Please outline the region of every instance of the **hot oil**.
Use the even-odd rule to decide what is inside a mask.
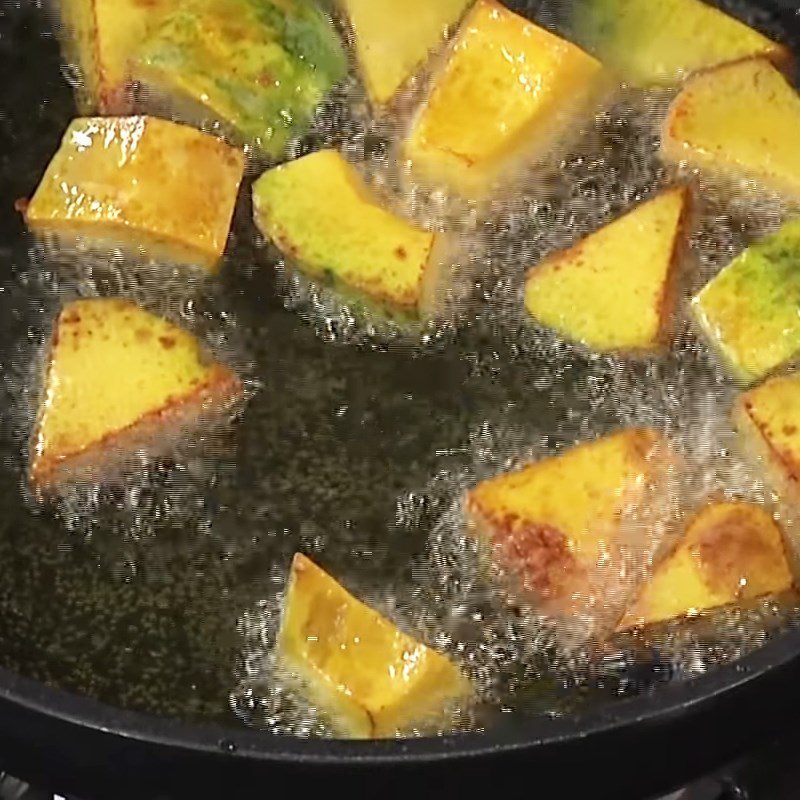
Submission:
[[[594,698],[640,690],[642,683],[694,675],[749,651],[794,619],[770,603],[711,615],[707,624],[670,624],[650,638],[597,642],[597,619],[585,618],[578,627],[543,616],[534,606],[509,602],[503,575],[487,572],[464,525],[463,494],[481,479],[630,425],[649,425],[664,433],[688,467],[670,475],[663,501],[628,517],[631,541],[657,522],[659,535],[631,556],[629,580],[642,581],[694,511],[715,494],[762,503],[785,515],[751,466],[738,455],[726,413],[736,392],[686,323],[687,298],[761,232],[775,229],[789,211],[773,198],[745,193],[733,202],[728,188],[700,180],[671,351],[651,359],[598,356],[533,326],[520,311],[524,271],[679,178],[657,160],[657,129],[671,92],[621,92],[611,107],[583,126],[564,158],[530,166],[517,190],[483,208],[466,204],[428,186],[404,188],[404,169],[393,156],[431,75],[415,77],[391,114],[373,116],[354,77],[322,111],[311,134],[295,146],[294,156],[328,145],[342,150],[381,198],[420,226],[452,236],[454,289],[442,319],[413,330],[342,302],[334,292],[287,271],[254,232],[246,190],[237,213],[231,247],[216,284],[156,272],[133,278],[121,262],[105,273],[72,275],[41,257],[18,227],[9,228],[18,239],[0,297],[11,308],[0,362],[9,415],[3,415],[3,484],[8,509],[0,524],[0,661],[17,671],[124,706],[194,719],[238,719],[270,731],[306,736],[333,736],[327,723],[280,674],[273,653],[291,555],[302,550],[405,630],[452,657],[475,683],[477,702],[445,716],[441,729],[488,729],[508,712],[564,714]],[[241,420],[217,442],[187,443],[167,465],[144,461],[121,487],[83,486],[46,511],[20,496],[46,338],[52,316],[64,298],[122,292],[198,333],[212,351],[251,380],[252,392]],[[44,127],[53,145],[71,113],[66,102],[35,110],[19,96],[26,131]],[[21,178],[8,156],[0,164],[21,194],[34,186],[48,155],[44,146]],[[561,30],[562,4],[544,1],[516,6],[554,30]],[[42,96],[58,96],[58,75],[33,81]],[[27,152],[22,127],[14,131],[14,148]],[[788,535],[795,537],[795,522],[781,516]]]
[[[431,75],[423,73],[396,103],[401,112],[388,119],[370,117],[357,86],[346,101],[349,126],[320,124],[314,146],[336,146],[363,170],[368,182],[400,212],[428,229],[450,233],[458,241],[458,266],[475,286],[469,311],[461,317],[458,340],[468,371],[460,391],[468,404],[472,396],[486,397],[456,446],[438,451],[441,462],[428,482],[402,494],[387,534],[425,542],[402,573],[384,585],[365,585],[353,568],[336,574],[346,585],[400,625],[452,657],[475,684],[478,704],[444,720],[443,727],[486,728],[498,710],[564,714],[596,694],[627,694],[657,682],[694,676],[750,652],[797,618],[791,598],[759,601],[742,608],[717,610],[699,620],[656,626],[648,635],[613,637],[604,645],[591,617],[584,626],[544,616],[533,607],[507,602],[502,575],[487,576],[475,540],[467,534],[462,504],[465,492],[479,480],[624,427],[645,425],[665,433],[681,466],[670,470],[658,487],[661,502],[630,511],[627,533],[632,543],[648,541],[631,553],[620,601],[634,598],[637,587],[651,574],[655,560],[670,549],[693,515],[711,500],[749,501],[769,508],[781,522],[790,549],[797,540],[797,524],[740,452],[728,415],[736,391],[688,325],[687,305],[692,295],[751,242],[778,227],[792,212],[781,200],[753,186],[716,182],[708,177],[664,166],[658,159],[658,130],[674,91],[624,91],[580,133],[570,152],[559,162],[531,165],[521,188],[489,206],[473,206],[421,185],[403,192],[404,170],[391,158]],[[533,325],[521,311],[524,271],[670,185],[689,181],[693,184],[693,210],[681,278],[681,295],[669,352],[653,358],[597,356]],[[233,709],[249,722],[283,733],[331,735],[325,724],[281,678],[274,657],[285,573],[272,576],[278,595],[245,613],[239,623],[246,645],[240,688],[233,694]],[[563,3],[540,3],[525,9],[549,28],[562,31]],[[343,542],[327,541],[320,558],[325,562]]]

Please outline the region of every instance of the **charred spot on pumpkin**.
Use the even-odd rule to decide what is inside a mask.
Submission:
[[[406,249],[402,246],[398,246],[395,251],[396,256],[401,260],[406,260],[408,256]]]
[[[65,316],[63,320],[64,324],[77,324],[81,322],[81,315],[77,312],[70,312]]]
[[[176,344],[176,340],[174,336],[161,336],[158,340],[164,349],[168,350],[173,348]]]
[[[794,436],[798,431],[797,425],[785,425],[783,428],[784,435],[789,436]]]
[[[576,567],[575,558],[562,531],[546,524],[519,524],[517,515],[509,515],[493,531],[492,542],[501,565],[519,575],[526,590],[533,591],[544,599],[556,597],[560,594],[569,576],[574,573]]]

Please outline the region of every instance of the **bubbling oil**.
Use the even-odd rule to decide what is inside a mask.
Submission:
[[[431,187],[409,186],[398,145],[432,78],[429,69],[414,77],[390,114],[372,114],[354,68],[350,78],[320,112],[309,135],[291,145],[293,158],[324,146],[340,149],[389,208],[454,242],[441,319],[409,327],[348,304],[332,291],[292,272],[255,232],[249,202],[239,203],[228,253],[216,282],[166,267],[134,268],[122,254],[67,265],[24,238],[0,293],[14,315],[2,357],[1,478],[24,496],[28,438],[34,423],[50,322],[63,302],[76,297],[123,295],[188,328],[247,381],[248,401],[238,425],[184,442],[165,464],[142,458],[120,486],[73,486],[44,510],[27,497],[0,522],[0,662],[38,678],[124,706],[195,719],[235,719],[270,732],[308,737],[335,735],[328,721],[283,676],[274,653],[289,564],[301,550],[404,630],[451,657],[474,683],[476,699],[443,715],[438,732],[489,729],[509,713],[561,715],[591,703],[697,674],[741,657],[798,620],[798,610],[771,600],[658,627],[638,637],[599,637],[609,623],[590,610],[579,620],[554,619],[509,597],[507,575],[487,571],[464,521],[463,496],[477,481],[626,427],[646,425],[664,433],[684,465],[667,476],[652,504],[626,512],[625,534],[631,545],[618,586],[620,607],[693,515],[711,497],[750,500],[775,511],[797,556],[800,528],[738,449],[727,415],[736,390],[687,323],[686,304],[694,292],[758,236],[777,227],[793,210],[755,186],[723,184],[662,165],[657,156],[659,123],[674,92],[621,90],[610,106],[582,125],[567,153],[527,166],[514,191],[478,207]],[[524,271],[677,180],[692,180],[695,202],[670,350],[651,359],[598,356],[532,324],[521,309]],[[565,0],[510,3],[551,30],[565,34]],[[771,22],[737,5],[736,14],[772,33]],[[18,575],[58,576],[35,590]],[[14,167],[0,148],[0,173],[11,176]],[[37,647],[20,642],[21,629]]]
[[[739,453],[728,413],[737,392],[688,325],[687,305],[693,294],[755,239],[776,229],[793,211],[782,199],[746,182],[734,183],[662,164],[658,157],[659,129],[675,90],[623,91],[580,132],[566,157],[530,165],[515,192],[479,207],[424,186],[411,186],[393,154],[431,77],[423,72],[396,104],[403,111],[389,118],[370,116],[357,83],[343,97],[348,125],[334,127],[323,117],[314,132],[314,146],[335,146],[361,168],[370,185],[400,213],[428,229],[447,233],[457,241],[460,276],[473,290],[458,297],[467,312],[450,320],[458,335],[479,345],[462,355],[469,368],[462,392],[491,387],[506,398],[468,428],[461,444],[440,453],[450,464],[435,471],[426,483],[400,495],[392,531],[424,543],[400,578],[376,587],[362,586],[346,570],[338,577],[381,612],[453,659],[475,685],[475,703],[443,717],[442,730],[487,728],[501,711],[564,715],[591,696],[628,695],[657,683],[701,675],[715,665],[738,659],[800,619],[796,607],[769,599],[659,626],[635,636],[598,636],[599,615],[559,620],[508,599],[506,578],[496,570],[489,578],[464,517],[464,495],[477,481],[628,426],[648,426],[664,433],[681,465],[664,474],[647,504],[628,510],[624,532],[631,546],[626,564],[611,576],[621,611],[698,510],[713,498],[752,502],[769,508],[780,521],[792,550],[799,540],[797,521],[765,484],[757,468]],[[550,254],[568,246],[676,181],[692,184],[693,210],[681,277],[681,294],[669,353],[647,358],[599,356],[534,325],[525,314],[521,297],[525,271]],[[232,707],[245,721],[273,731],[301,735],[332,735],[323,716],[282,680],[274,657],[285,573],[274,575],[276,594],[242,616],[239,624],[245,645],[240,684],[232,696]],[[522,11],[557,32],[564,33],[564,2],[527,3]],[[542,399],[534,414],[519,422],[520,398],[528,393]],[[303,311],[313,322],[312,307],[328,321],[330,305],[305,299]],[[769,31],[770,20],[749,16],[741,6],[731,10]],[[350,340],[356,327],[338,326]]]

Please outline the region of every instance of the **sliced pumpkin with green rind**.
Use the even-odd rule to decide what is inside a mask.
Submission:
[[[359,294],[378,307],[413,318],[426,311],[435,291],[436,271],[435,234],[421,229],[389,210],[368,188],[354,167],[336,151],[323,150],[267,171],[252,187],[256,225],[281,251],[293,265],[313,277],[332,281],[337,286]]]
[[[791,221],[774,234],[753,245],[718,274],[694,299],[692,305],[693,314],[700,328],[729,371],[740,381],[747,384],[755,382],[796,357],[800,350],[800,221]]]
[[[678,84],[692,73],[749,57],[765,56],[784,69],[793,61],[790,50],[721,10],[698,0],[584,0],[572,5],[572,28],[577,42],[615,71],[628,83],[637,87],[665,86]]]

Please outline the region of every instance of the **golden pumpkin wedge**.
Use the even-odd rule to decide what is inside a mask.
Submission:
[[[793,374],[775,377],[739,396],[733,411],[734,422],[747,452],[762,463],[773,486],[787,501],[795,504],[800,503],[800,492],[797,487],[800,480],[800,374]]]
[[[102,247],[119,246],[150,261],[193,264],[212,272],[216,271],[225,248],[244,167],[244,153],[216,138],[186,126],[151,117],[85,117],[72,121],[25,212],[26,222],[35,232],[52,235],[68,244],[76,238]]]
[[[469,199],[480,200],[488,196],[504,177],[508,182],[524,163],[546,155],[574,129],[577,117],[605,100],[609,82],[601,64],[582,50],[518,15],[494,0],[478,0],[463,22],[443,66],[435,76],[428,100],[416,117],[404,147],[404,156],[411,164],[411,177],[447,188]]]
[[[666,455],[665,442],[653,429],[627,429],[592,442],[574,447],[555,457],[547,458],[520,469],[482,482],[469,492],[466,499],[466,512],[476,535],[490,546],[499,565],[518,577],[524,589],[558,612],[569,610],[572,596],[585,590],[590,575],[602,559],[615,555],[623,512],[642,500],[647,480],[653,476]]]
[[[471,690],[468,682],[447,658],[398,630],[392,623],[351,595],[329,575],[303,555],[297,554],[293,559],[278,641],[278,655],[283,665],[303,687],[309,699],[322,710],[342,735],[354,738],[388,737],[416,725],[424,725],[439,716],[448,701],[469,697]]]
[[[620,623],[618,631],[684,616],[694,616],[701,612],[770,594],[777,594],[789,590],[793,583],[781,531],[771,516],[761,507],[744,503],[713,503],[701,511],[690,524],[678,545],[656,568],[654,573]]]
[[[662,155],[668,161],[686,164],[728,177],[753,180],[768,188],[785,194],[796,200],[800,198],[800,152],[796,145],[796,134],[800,121],[800,96],[783,75],[767,59],[755,58],[720,67],[691,77],[671,106],[662,131]]]
[[[35,489],[49,489],[81,472],[103,480],[116,461],[137,449],[159,449],[175,432],[192,425],[204,412],[215,412],[226,407],[242,394],[241,382],[228,367],[209,361],[195,336],[125,300],[115,298],[79,300],[65,306],[55,322],[38,423],[33,437],[30,476]]]
[[[568,250],[555,254],[529,271],[525,292],[525,307],[533,318],[567,338],[596,351],[646,351],[662,346],[674,308],[674,274],[687,204],[688,191],[682,186],[663,192],[590,235]]]

